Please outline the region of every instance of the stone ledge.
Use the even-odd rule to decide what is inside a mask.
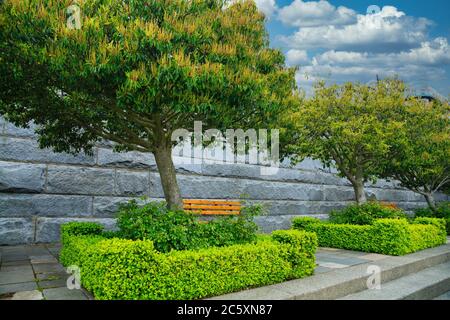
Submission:
[[[77,221],[84,222],[95,222],[104,225],[106,230],[113,230],[116,225],[115,219],[103,218],[105,219],[91,218],[46,218],[38,218],[36,224],[36,237],[35,242],[40,243],[51,243],[59,241],[60,237],[60,226],[65,223]]]

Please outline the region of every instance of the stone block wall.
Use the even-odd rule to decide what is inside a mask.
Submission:
[[[133,152],[125,153],[114,153],[108,144],[102,144],[95,148],[93,156],[57,154],[47,149],[39,149],[33,129],[19,129],[0,118],[0,245],[58,241],[60,224],[70,221],[97,221],[109,228],[114,228],[114,217],[118,204],[134,197],[147,196],[152,199],[162,200],[163,196],[154,158],[151,154]],[[184,164],[180,157],[174,156],[182,195],[187,198],[222,199],[239,199],[243,194],[251,202],[266,204],[270,215],[256,218],[263,231],[289,227],[291,218],[297,215],[313,215],[324,219],[330,210],[345,206],[353,200],[353,190],[349,183],[329,171],[322,170],[319,163],[307,160],[295,168],[281,167],[276,175],[260,176],[260,166],[244,164]],[[369,198],[398,203],[400,207],[410,210],[426,205],[421,196],[400,188],[393,182],[380,181],[367,188]],[[438,198],[443,201],[449,198],[443,195]]]

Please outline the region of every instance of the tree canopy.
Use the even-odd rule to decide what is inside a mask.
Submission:
[[[392,178],[400,181],[401,185],[413,191],[423,195],[426,199],[431,209],[436,210],[434,194],[439,191],[444,191],[450,184],[450,110],[448,102],[436,100],[431,102],[418,98],[413,98],[408,101],[401,113],[398,114],[398,118],[403,124],[401,130],[397,130],[389,143],[392,147],[386,159],[388,160],[384,168],[383,177]]]
[[[171,133],[178,128],[192,129],[195,120],[203,121],[203,126],[220,129],[268,127],[290,105],[295,89],[295,70],[285,67],[283,53],[269,47],[263,16],[252,1],[198,0],[80,0],[75,2],[66,0],[6,0],[0,6],[0,115],[17,125],[26,127],[31,120],[38,125],[40,147],[51,147],[58,152],[89,152],[99,138],[114,141],[118,151],[134,150],[154,153],[167,203],[171,207],[181,207],[181,199],[171,155]],[[81,19],[79,29],[67,24],[73,21],[73,6],[79,9]]]
[[[319,160],[327,167],[336,167],[340,175],[347,178],[353,186],[355,191],[355,200],[359,203],[367,202],[364,190],[364,183],[371,180],[375,180],[381,173],[381,169],[390,149],[390,139],[397,130],[402,127],[402,123],[396,120],[395,113],[403,106],[407,99],[405,92],[406,88],[402,82],[395,79],[388,79],[379,82],[375,85],[369,85],[357,83],[346,83],[342,85],[336,85],[326,86],[324,82],[318,83],[315,88],[315,93],[313,97],[303,99],[296,109],[286,115],[286,124],[284,154],[291,156],[294,162],[308,157]]]

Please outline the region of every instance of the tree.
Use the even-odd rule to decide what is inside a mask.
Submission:
[[[303,99],[298,108],[287,116],[283,141],[288,141],[284,146],[283,154],[291,157],[294,163],[308,157],[319,160],[327,167],[336,167],[340,176],[345,177],[351,182],[355,192],[355,199],[357,203],[363,203],[367,201],[364,188],[364,183],[370,180],[374,180],[379,176],[383,161],[390,149],[388,141],[402,123],[393,120],[396,108],[404,103],[406,98],[404,83],[395,79],[388,79],[379,82],[373,86],[356,83],[347,83],[341,86],[335,85],[327,87],[323,81],[315,86],[315,93],[313,97],[308,99]]]
[[[436,203],[433,195],[439,191],[446,191],[450,183],[450,110],[448,102],[436,100],[431,102],[416,98],[412,98],[405,104],[403,112],[398,114],[398,118],[404,125],[391,137],[393,141],[389,142],[392,146],[383,174],[386,178],[393,178],[400,181],[401,185],[424,196],[430,208],[436,212]]]
[[[288,105],[295,87],[295,69],[285,68],[282,52],[268,48],[268,38],[264,25],[264,18],[253,1],[237,1],[230,4],[225,0],[86,0],[82,1],[36,0],[5,0],[0,8],[0,113],[16,125],[26,127],[31,120],[39,126],[38,132],[40,147],[51,147],[57,152],[90,152],[96,141],[106,139],[116,143],[116,151],[134,150],[154,153],[167,203],[170,208],[182,207],[182,200],[171,155],[173,144],[171,134],[178,128],[192,130],[195,120],[203,121],[203,125],[221,130],[238,126],[243,129],[259,127],[272,123]]]

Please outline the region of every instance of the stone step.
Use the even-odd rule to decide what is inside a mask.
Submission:
[[[375,267],[380,271],[381,285],[386,284],[392,281],[450,261],[450,244],[446,244],[438,247],[424,250],[404,256],[398,257],[391,256],[381,260],[357,265],[341,269],[337,269],[323,274],[318,274],[302,279],[293,280],[278,284],[257,288],[242,291],[211,298],[211,299],[232,300],[290,300],[294,299],[301,300],[337,299],[346,296],[363,291],[368,289],[367,282],[372,275],[369,271]]]
[[[405,276],[382,285],[380,289],[369,289],[353,294],[348,295],[341,298],[338,300],[429,300],[440,296],[450,290],[450,261],[433,267],[427,268],[419,272]]]
[[[433,299],[434,300],[450,300],[450,291],[447,291],[447,292]]]

